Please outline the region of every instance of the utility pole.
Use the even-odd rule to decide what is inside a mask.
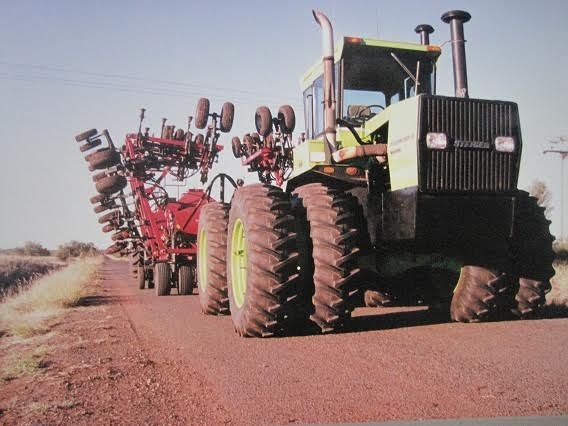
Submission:
[[[564,166],[565,160],[568,156],[568,137],[562,136],[550,142],[549,147],[543,151],[543,154],[559,154],[561,165],[561,195],[560,199],[561,229],[561,240],[564,240],[565,236],[564,231],[564,186],[565,178],[564,171],[565,167]]]

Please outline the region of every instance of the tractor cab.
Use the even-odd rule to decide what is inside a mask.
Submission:
[[[341,139],[342,128],[349,127],[360,128],[369,119],[385,110],[391,105],[419,94],[435,94],[436,62],[441,52],[438,46],[407,43],[398,43],[372,39],[345,37],[336,47],[334,58],[336,113],[338,128],[338,145],[350,145],[345,137]],[[324,131],[324,94],[323,67],[321,62],[308,71],[302,81],[303,97],[307,139],[315,139]]]

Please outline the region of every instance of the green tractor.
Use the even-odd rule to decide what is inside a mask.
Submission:
[[[202,209],[198,234],[198,277],[202,308],[206,314],[231,314],[236,331],[243,336],[267,336],[283,334],[310,319],[325,332],[339,330],[348,324],[352,310],[358,306],[422,303],[448,311],[454,321],[471,322],[534,315],[545,302],[553,271],[552,239],[544,212],[535,199],[517,188],[522,143],[517,105],[510,102],[468,98],[463,26],[471,17],[466,11],[449,11],[441,19],[450,25],[456,97],[436,96],[436,63],[442,49],[429,43],[430,25],[416,26],[422,43],[399,43],[347,36],[334,48],[332,25],[324,13],[313,11],[323,36],[323,59],[308,71],[302,81],[306,129],[297,145],[280,153],[290,153],[291,174],[286,175],[286,190],[266,183],[238,187],[230,204],[210,203]],[[260,150],[275,147],[276,135],[291,133],[294,119],[288,107],[272,119],[264,106],[257,111],[256,126],[263,141],[256,153],[249,142],[251,159],[261,158]],[[236,156],[243,148],[238,140],[232,146]]]

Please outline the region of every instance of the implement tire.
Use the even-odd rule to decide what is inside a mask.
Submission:
[[[171,269],[169,264],[164,262],[154,264],[154,271],[153,276],[155,284],[156,294],[158,296],[162,296],[169,295],[171,291]]]
[[[137,268],[137,273],[138,285],[139,289],[144,289],[145,287],[146,280],[145,273],[145,269],[143,265],[138,265]]]
[[[243,337],[266,337],[284,333],[293,324],[298,308],[297,302],[299,279],[297,250],[294,218],[291,214],[290,197],[279,188],[267,185],[255,184],[236,189],[232,202],[229,217],[227,244],[227,277],[229,301],[232,319],[236,332]]]
[[[227,229],[229,217],[229,205],[221,202],[212,202],[206,204],[201,210],[200,214],[197,241],[198,250],[197,261],[197,270],[200,305],[203,313],[209,315],[226,315],[230,313],[227,285]]]
[[[103,215],[98,218],[98,223],[103,224],[107,222],[120,221],[121,215],[119,210],[114,210],[110,212]]]
[[[278,114],[278,118],[282,132],[290,134],[294,131],[295,127],[295,114],[293,108],[289,105],[284,105],[279,108]]]
[[[261,106],[256,109],[255,116],[255,125],[258,132],[262,137],[268,136],[272,131],[273,126],[272,119],[272,115],[269,108],[265,106]]]
[[[544,208],[539,206],[537,200],[524,191],[519,191],[517,201],[512,249],[514,266],[513,274],[518,280],[519,287],[515,298],[516,306],[512,309],[515,315],[522,318],[537,314],[546,301],[545,296],[551,289],[550,279],[554,276],[554,270],[552,264],[555,256],[552,247],[552,243],[554,239],[549,230],[550,221],[545,218]]]
[[[490,270],[480,266],[465,265],[461,268],[459,280],[455,288],[450,307],[450,315],[452,320],[460,322],[479,322],[487,320],[496,319],[501,315],[511,308],[511,290],[514,284],[509,276],[505,274],[498,275]]]
[[[189,265],[179,265],[178,270],[178,295],[191,295],[193,291],[194,285],[194,280],[195,276],[193,267]]]
[[[78,142],[81,142],[90,138],[94,136],[98,133],[96,129],[90,129],[90,130],[83,132],[75,136],[75,140]]]
[[[358,206],[354,198],[348,194],[327,187],[319,182],[298,187],[294,192],[300,202],[301,212],[296,216],[301,217],[303,213],[307,219],[306,229],[297,231],[310,236],[309,241],[302,246],[309,248],[307,252],[301,253],[302,258],[307,259],[302,275],[303,288],[313,283],[313,312],[310,317],[321,329],[323,333],[339,330],[344,327],[349,320],[360,290],[360,279],[359,259],[363,237],[366,231],[358,217]]]
[[[209,115],[210,104],[209,99],[205,98],[200,98],[197,103],[195,112],[194,121],[195,126],[199,129],[203,129],[206,127]]]
[[[104,194],[109,195],[117,192],[123,189],[127,184],[127,179],[123,176],[117,175],[113,175],[104,177],[96,181],[96,189],[100,194]]]
[[[219,128],[221,132],[225,133],[229,132],[232,128],[234,116],[234,106],[231,102],[227,102],[222,105],[220,123]]]
[[[114,166],[120,163],[120,156],[119,152],[113,149],[107,148],[103,148],[85,157],[88,162],[90,167],[94,170],[98,170],[103,169]]]

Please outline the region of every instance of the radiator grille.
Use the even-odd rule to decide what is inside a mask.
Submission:
[[[421,166],[421,189],[430,192],[507,192],[515,189],[517,181],[520,146],[520,137],[516,104],[512,103],[424,96],[422,107],[422,133],[420,141],[422,161]],[[445,133],[448,137],[450,146],[445,150],[430,150],[425,148],[425,136],[427,132]],[[496,136],[515,136],[519,149],[514,153],[504,153],[495,151],[493,144]],[[458,148],[453,145],[455,141],[476,142],[485,142],[488,148]]]

